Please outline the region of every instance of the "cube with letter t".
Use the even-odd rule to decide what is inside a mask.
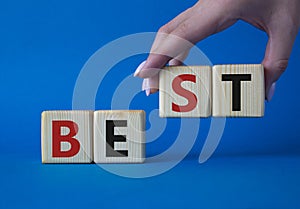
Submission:
[[[44,111],[42,114],[42,163],[91,163],[93,158],[92,148],[93,136],[93,111]]]
[[[265,97],[264,80],[264,69],[262,65],[258,64],[251,64],[245,65],[217,65],[213,67],[213,107],[212,109],[214,117],[262,117],[264,114],[264,101]]]
[[[108,110],[106,111],[96,111],[94,114],[94,163],[143,163],[145,159],[145,112],[137,110]]]

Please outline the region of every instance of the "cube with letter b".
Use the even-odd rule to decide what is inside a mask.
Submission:
[[[93,139],[93,111],[44,111],[42,114],[42,163],[91,163],[93,159],[92,145]]]
[[[108,110],[106,111],[96,111],[94,114],[94,163],[143,163],[145,159],[145,112],[137,110]]]
[[[160,72],[159,79],[159,87],[160,91],[159,100],[160,117],[207,117],[211,116],[211,66],[174,66],[165,68]]]

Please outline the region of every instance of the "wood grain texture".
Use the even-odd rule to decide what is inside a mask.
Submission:
[[[93,159],[93,115],[93,111],[44,111],[42,114],[42,132],[41,136],[42,154],[42,162],[45,163],[91,163]],[[75,122],[78,126],[78,131],[74,138],[78,140],[80,144],[80,149],[78,153],[72,157],[53,157],[52,152],[52,143],[53,139],[52,132],[52,121],[71,121]],[[66,142],[61,142],[61,150],[66,151],[70,149],[70,143]],[[67,128],[61,128],[61,134],[66,136],[71,131]]]
[[[130,110],[109,110],[105,111],[96,111],[94,114],[94,163],[143,163],[145,160],[145,111],[134,110],[130,111]],[[107,121],[114,121],[115,126],[113,129],[113,138],[117,136],[123,136],[126,141],[122,142],[113,142],[113,145],[111,147],[107,142],[107,137],[108,133],[106,133],[108,124],[107,125]],[[121,151],[127,151],[127,155],[109,156],[108,157],[108,153],[115,153]],[[118,121],[126,121],[126,126],[121,128],[119,124],[118,126]]]
[[[265,97],[264,80],[264,69],[262,65],[248,64],[250,65],[243,64],[241,65],[217,65],[213,67],[213,105],[212,112],[214,117],[260,117],[264,116],[264,101]],[[230,81],[224,81],[224,75],[251,75],[251,81],[241,81],[240,88],[240,104],[241,110],[234,110],[233,93],[232,89],[234,84]]]
[[[167,67],[163,69],[160,73],[159,78],[159,107],[160,117],[207,117],[211,116],[211,90],[212,86],[211,79],[211,66],[175,66],[173,67]],[[186,90],[193,93],[197,99],[197,103],[195,108],[191,110],[183,112],[172,111],[172,103],[181,106],[186,106],[189,102],[186,96],[178,95],[174,90],[172,86],[174,79],[181,75],[196,75],[196,82],[186,81],[181,82],[181,87]]]

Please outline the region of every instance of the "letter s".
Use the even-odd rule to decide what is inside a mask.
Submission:
[[[173,82],[172,83],[172,87],[175,93],[187,99],[188,100],[188,104],[183,106],[180,106],[172,102],[172,111],[177,112],[189,112],[193,110],[196,107],[197,103],[197,98],[195,94],[185,89],[181,86],[181,83],[185,81],[189,81],[195,83],[196,83],[196,77],[195,75],[187,74],[183,74],[174,78]]]

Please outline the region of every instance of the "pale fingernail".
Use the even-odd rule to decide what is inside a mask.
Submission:
[[[149,83],[149,79],[144,79],[142,85],[142,91],[143,91],[150,88]]]
[[[151,89],[146,89],[145,92],[146,92],[146,96],[149,96],[150,94]]]
[[[269,103],[272,99],[274,95],[276,87],[276,83],[273,83],[271,86],[267,96],[267,100]]]
[[[137,68],[135,72],[134,73],[134,77],[138,76],[139,73],[143,68],[146,63],[146,61],[143,61]]]

